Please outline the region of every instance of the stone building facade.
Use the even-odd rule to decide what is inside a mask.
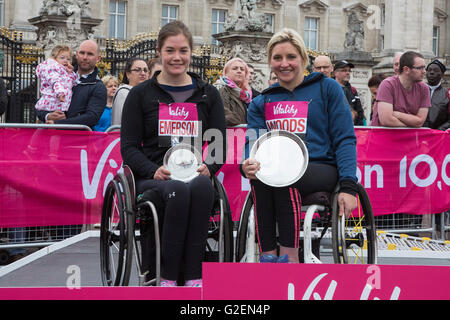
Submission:
[[[352,59],[351,53],[356,49],[365,56],[371,57],[370,61],[356,61],[351,81],[360,92],[366,111],[370,102],[370,95],[366,84],[369,77],[376,73],[392,74],[392,62],[395,52],[410,50],[419,51],[429,60],[437,57],[450,68],[450,0],[276,0],[255,0],[255,11],[265,14],[270,24],[270,31],[277,31],[284,27],[296,29],[302,35],[310,48],[337,57]],[[194,36],[196,45],[214,44],[213,34],[222,31],[227,18],[240,12],[241,0],[89,0],[88,4],[93,18],[102,19],[101,24],[94,28],[93,37],[100,40],[108,38],[122,39],[131,38],[140,33],[157,32],[162,24],[173,19],[180,19],[188,25]],[[28,20],[38,15],[44,0],[0,0],[0,24],[8,28],[24,32],[24,41],[34,42],[36,38],[35,30]],[[359,27],[356,46],[348,48],[347,44],[351,27],[350,21],[354,21]],[[446,72],[446,78],[450,78],[450,72]]]

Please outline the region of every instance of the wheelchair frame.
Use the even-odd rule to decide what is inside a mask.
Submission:
[[[129,284],[133,266],[133,260],[138,272],[138,282],[140,286],[154,285],[159,286],[161,275],[161,262],[160,228],[158,215],[155,205],[150,201],[136,203],[136,196],[134,176],[130,168],[124,165],[123,172],[118,172],[106,189],[103,205],[100,232],[100,256],[102,281],[104,286],[125,286]],[[210,253],[220,262],[229,262],[233,260],[233,236],[231,212],[226,192],[221,183],[213,176],[212,183],[219,196],[219,220],[217,224],[217,212],[212,213],[208,233],[207,246],[205,256]],[[151,221],[155,251],[155,276],[147,270],[142,270],[142,254],[141,231],[142,221]],[[217,254],[210,244],[210,239],[217,242]]]
[[[312,227],[315,213],[319,213],[322,217],[323,213],[329,213],[325,218],[325,226],[319,240],[321,240],[329,226],[331,224],[333,259],[335,263],[352,263],[349,259],[349,249],[353,250],[355,245],[358,247],[361,253],[367,252],[367,259],[359,258],[360,263],[377,264],[377,240],[373,212],[368,195],[363,186],[358,183],[358,216],[352,216],[347,219],[344,215],[339,218],[338,194],[339,190],[337,187],[331,196],[331,203],[329,207],[318,203],[305,206],[302,206],[302,212],[306,212],[303,225],[303,256],[299,256],[299,260],[305,263],[323,263],[313,252],[312,247]],[[249,192],[242,208],[236,242],[236,262],[257,262],[258,253],[256,248],[255,221],[253,206],[253,200]],[[356,257],[354,263],[358,262],[358,252],[352,252]]]

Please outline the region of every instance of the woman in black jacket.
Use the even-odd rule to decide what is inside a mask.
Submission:
[[[125,102],[122,116],[121,135],[121,151],[124,163],[130,166],[136,177],[137,194],[143,194],[144,200],[149,189],[153,195],[157,194],[164,213],[162,231],[162,286],[175,286],[179,273],[183,273],[187,286],[201,286],[201,265],[205,249],[210,215],[214,200],[214,191],[210,177],[216,174],[224,162],[226,155],[226,126],[223,105],[217,89],[201,80],[196,74],[186,72],[190,63],[193,44],[192,35],[182,22],[174,21],[164,26],[159,33],[157,46],[163,65],[161,72],[156,72],[152,78],[132,88]],[[170,179],[171,174],[163,165],[163,158],[168,149],[180,140],[194,142],[197,147],[204,143],[202,137],[208,137],[208,156],[198,170],[199,175],[188,183]]]

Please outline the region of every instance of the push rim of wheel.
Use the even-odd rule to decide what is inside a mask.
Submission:
[[[245,205],[241,213],[237,235],[236,242],[236,262],[241,262],[242,258],[246,255],[246,248],[248,225],[251,209],[253,205],[253,200],[250,193],[246,197]]]
[[[120,222],[124,213],[123,196],[118,182],[113,179],[108,186],[106,191],[103,205],[100,235],[100,249],[102,281],[104,286],[116,286],[120,285],[123,275],[124,266],[123,262],[124,250],[124,244],[126,240],[124,238],[124,224]]]
[[[337,193],[334,197],[333,204],[332,230],[333,250],[334,263],[353,264],[374,264],[377,260],[377,251],[376,234],[373,213],[368,196],[362,185],[358,184],[357,204],[357,208],[349,218],[339,217],[339,208],[337,202]]]
[[[213,241],[208,241],[206,249],[208,253],[213,253],[217,252],[218,256],[218,261],[227,262],[233,262],[233,235],[231,211],[226,192],[221,183],[220,183],[215,176],[213,182],[215,190],[219,193],[219,197],[221,200],[221,211],[219,215],[216,214],[210,218],[208,234],[208,239]],[[222,224],[222,233],[220,229]],[[222,215],[222,221],[220,220]]]
[[[123,199],[124,207],[122,211],[121,222],[122,227],[124,236],[122,238],[124,242],[122,248],[123,246],[123,257],[124,267],[122,281],[121,285],[126,287],[129,283],[131,273],[133,258],[134,231],[135,225],[135,217],[133,209],[134,199],[131,199],[131,194],[128,182],[124,174],[120,173],[117,176],[123,195]]]

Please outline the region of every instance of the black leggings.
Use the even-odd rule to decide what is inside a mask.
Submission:
[[[158,216],[163,212],[162,238],[161,245],[161,277],[170,280],[176,280],[181,272],[186,280],[202,278],[202,262],[205,250],[210,216],[214,201],[214,189],[211,180],[205,176],[198,176],[188,183],[172,180],[161,181],[141,179],[136,181],[137,194],[150,190],[154,191],[156,206],[159,207]]]
[[[258,180],[251,180],[251,190],[254,203],[254,208],[256,215],[256,225],[257,237],[261,252],[265,252],[275,250],[277,246],[276,239],[276,222],[278,222],[279,236],[279,241],[282,246],[292,248],[299,248],[300,225],[301,209],[301,198],[316,192],[333,192],[336,186],[338,177],[337,168],[331,165],[316,163],[309,163],[307,170],[300,180],[291,186],[277,188],[266,185]]]

